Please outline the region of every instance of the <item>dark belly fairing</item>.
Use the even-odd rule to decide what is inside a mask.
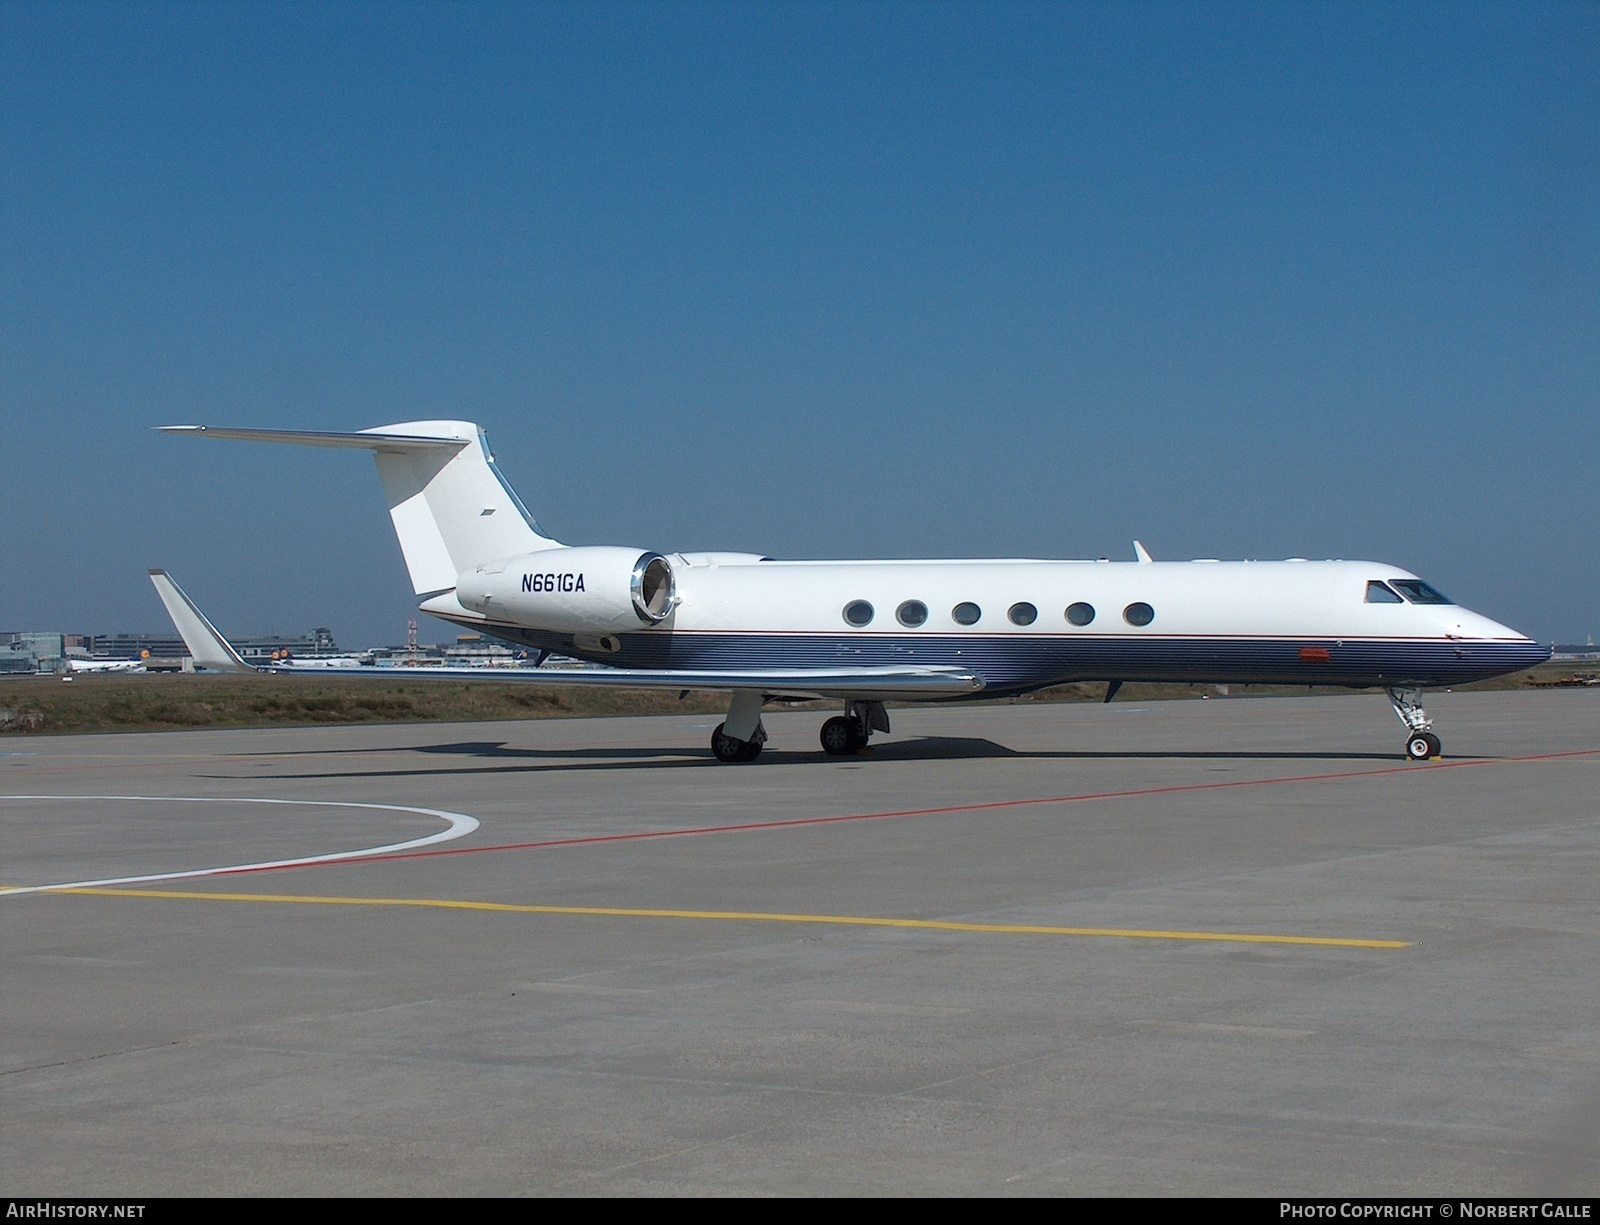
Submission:
[[[1517,671],[1548,660],[1550,649],[1532,642],[1419,639],[1321,639],[1171,636],[868,634],[655,631],[620,635],[621,650],[589,653],[574,646],[571,637],[506,626],[489,631],[508,641],[623,668],[722,670],[914,665],[963,667],[984,679],[989,691],[1019,691],[1074,681],[1138,681],[1194,683],[1345,685],[1362,687],[1457,685]]]

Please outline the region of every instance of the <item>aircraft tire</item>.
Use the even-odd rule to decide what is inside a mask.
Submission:
[[[856,753],[860,747],[860,737],[854,721],[843,716],[836,716],[826,721],[822,726],[819,738],[825,753],[831,756],[846,756]]]
[[[1442,756],[1442,743],[1437,735],[1430,732],[1421,732],[1411,735],[1406,744],[1406,757],[1414,761],[1426,761]]]
[[[755,760],[762,754],[764,743],[758,740],[752,740],[744,743],[744,748],[737,760],[743,762],[750,762]]]
[[[725,724],[719,724],[712,734],[711,745],[714,756],[720,761],[730,763],[752,760],[754,755],[746,756],[752,742],[741,741],[726,735],[724,731]],[[755,750],[759,754],[759,744]]]

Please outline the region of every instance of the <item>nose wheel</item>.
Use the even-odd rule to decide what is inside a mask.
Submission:
[[[1439,737],[1430,731],[1411,735],[1406,744],[1406,757],[1414,761],[1424,761],[1440,758],[1442,754],[1442,746]]]

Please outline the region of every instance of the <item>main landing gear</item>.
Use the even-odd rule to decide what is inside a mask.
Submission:
[[[733,695],[727,719],[714,730],[711,739],[712,751],[718,760],[726,763],[751,762],[759,756],[768,737],[759,719],[765,696],[757,691],[738,691]]]
[[[718,760],[727,763],[754,761],[761,754],[766,737],[764,729],[758,726],[755,736],[748,740],[740,740],[727,735],[725,731],[726,723],[722,723],[714,730],[711,741],[712,749]]]
[[[760,755],[768,738],[760,718],[765,695],[757,691],[741,691],[734,694],[726,720],[717,726],[711,737],[713,756],[725,763],[752,762]],[[889,716],[881,701],[846,701],[844,715],[828,719],[821,728],[820,740],[824,751],[831,756],[851,756],[865,748],[873,731],[890,732]]]
[[[1421,705],[1421,689],[1413,688],[1387,688],[1387,695],[1396,714],[1409,730],[1405,750],[1407,759],[1414,761],[1437,760],[1443,755],[1440,738],[1432,732],[1432,722]]]
[[[831,718],[822,725],[819,738],[823,749],[829,756],[848,756],[856,753],[866,746],[873,731],[890,732],[888,715],[882,702],[870,701],[851,701],[846,703],[845,715]]]

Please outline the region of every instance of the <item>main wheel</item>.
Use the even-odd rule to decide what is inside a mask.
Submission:
[[[841,756],[853,754],[860,748],[860,735],[855,721],[843,716],[836,716],[826,721],[822,726],[819,739],[824,750],[828,755]]]
[[[744,743],[744,748],[738,759],[742,762],[748,762],[756,760],[762,752],[764,747],[764,741],[754,739]]]
[[[1441,740],[1431,732],[1418,732],[1409,737],[1406,744],[1406,757],[1414,761],[1425,761],[1441,755]]]
[[[714,754],[718,760],[727,763],[752,760],[754,755],[745,757],[751,742],[742,741],[726,735],[724,731],[725,724],[719,724],[712,734],[711,745]],[[759,744],[755,751],[759,752]]]

